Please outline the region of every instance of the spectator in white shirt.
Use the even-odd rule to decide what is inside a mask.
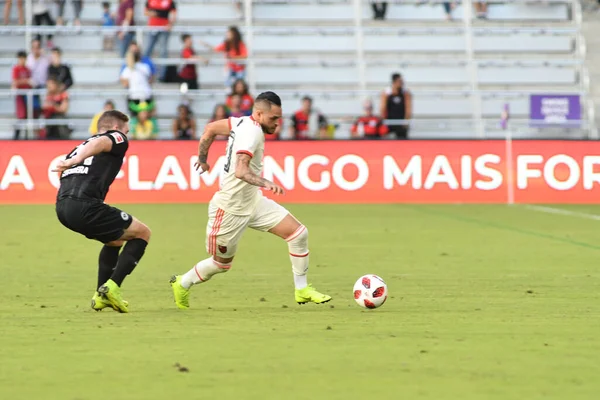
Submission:
[[[144,103],[144,110],[154,114],[155,104],[152,94],[151,80],[152,76],[152,72],[148,65],[141,62],[140,53],[129,51],[126,57],[127,65],[121,73],[120,80],[124,87],[128,88],[128,105],[130,113],[135,117],[139,111],[140,103]]]
[[[35,88],[45,87],[48,77],[48,68],[50,65],[50,60],[44,53],[42,49],[40,40],[34,39],[31,44],[31,51],[27,58],[26,65],[31,71],[32,76],[33,86]]]

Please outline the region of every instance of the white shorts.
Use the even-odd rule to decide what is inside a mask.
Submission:
[[[289,211],[274,201],[263,196],[253,211],[251,215],[242,216],[230,214],[219,208],[210,201],[208,209],[208,220],[206,232],[206,244],[207,252],[212,255],[224,258],[229,258],[234,256],[236,252],[238,243],[247,227],[260,231],[266,232],[274,227],[282,221],[289,213]]]

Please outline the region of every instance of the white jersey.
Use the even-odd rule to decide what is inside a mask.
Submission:
[[[226,159],[219,191],[213,197],[213,203],[226,212],[235,215],[250,215],[263,196],[259,187],[250,184],[235,177],[235,173],[238,154],[247,154],[251,156],[250,167],[251,171],[258,176],[262,175],[264,148],[265,138],[261,126],[251,117],[229,118],[230,133],[226,153]]]

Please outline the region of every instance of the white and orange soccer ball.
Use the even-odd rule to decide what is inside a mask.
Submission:
[[[379,307],[385,303],[388,295],[388,291],[386,283],[378,275],[368,274],[370,275],[365,275],[359,278],[354,285],[353,292],[355,301],[361,306],[365,308],[374,309]]]

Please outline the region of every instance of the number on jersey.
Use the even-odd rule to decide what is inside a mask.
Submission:
[[[235,140],[235,132],[231,129],[228,142],[226,154],[226,162],[224,166],[224,172],[229,173],[230,168],[234,142]]]

